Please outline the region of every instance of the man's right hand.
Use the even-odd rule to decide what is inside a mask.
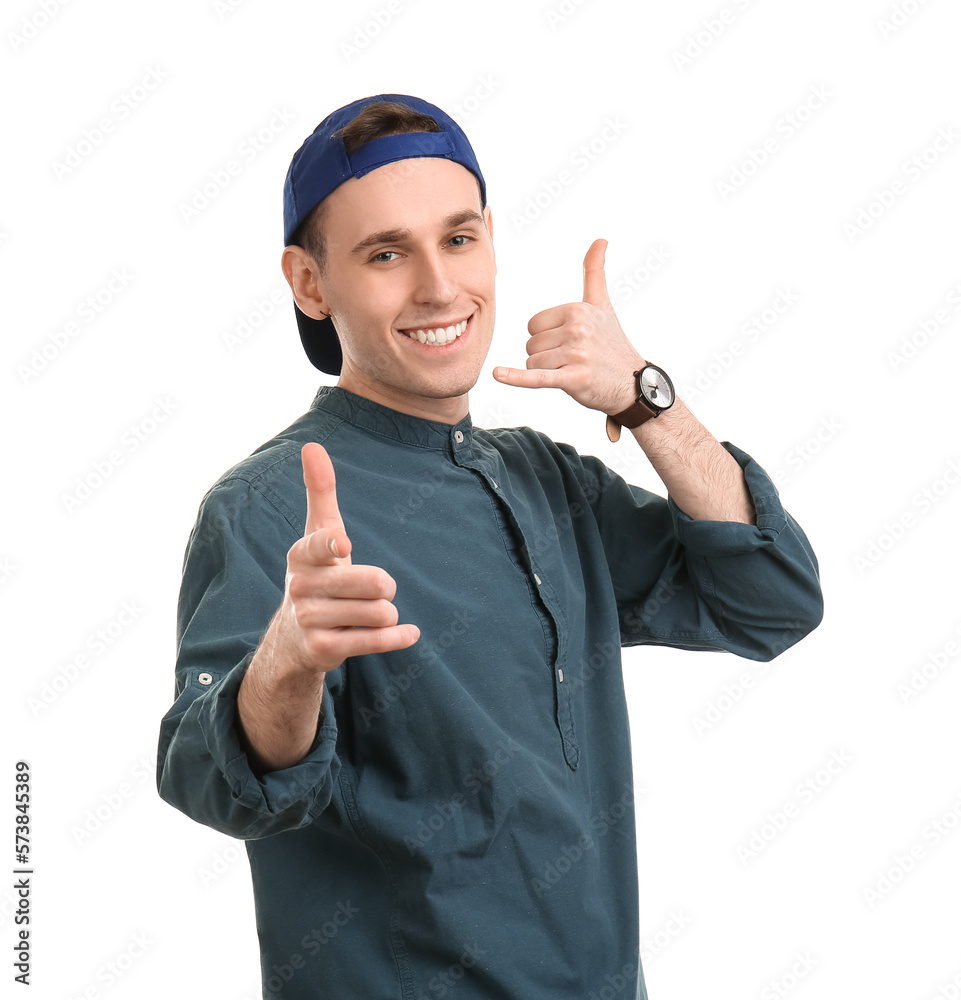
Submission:
[[[259,645],[240,686],[237,698],[239,734],[252,768],[260,774],[293,766],[310,750],[318,728],[326,672],[335,669],[349,657],[406,648],[418,641],[421,631],[412,624],[399,625],[397,608],[392,604],[397,585],[386,571],[376,566],[353,566],[350,558],[351,546],[337,504],[334,470],[326,450],[317,443],[307,443],[301,454],[308,503],[305,534],[288,550],[284,597]]]
[[[398,625],[398,612],[392,602],[396,592],[396,582],[384,569],[374,566],[352,565],[350,555],[352,546],[339,511],[334,470],[327,451],[318,443],[307,443],[301,453],[307,500],[305,535],[288,550],[284,600],[280,612],[283,627],[277,637],[288,650],[292,660],[308,670],[330,671],[349,657],[406,648],[417,642],[420,633],[416,625]]]

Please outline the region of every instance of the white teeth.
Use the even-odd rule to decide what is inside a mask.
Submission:
[[[468,319],[445,328],[429,329],[422,329],[406,331],[408,336],[422,343],[429,343],[441,346],[452,343],[458,337],[464,333],[468,324]]]

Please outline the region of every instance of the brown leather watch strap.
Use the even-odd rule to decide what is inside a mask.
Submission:
[[[632,430],[644,423],[649,419],[656,416],[660,412],[647,405],[642,399],[638,399],[629,407],[614,415],[608,415],[606,423],[607,435],[612,442],[618,442],[622,426]],[[640,370],[633,372],[635,383],[640,373]]]

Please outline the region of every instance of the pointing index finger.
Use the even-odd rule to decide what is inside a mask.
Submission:
[[[303,446],[301,454],[304,480],[307,496],[307,513],[305,527],[305,536],[322,529],[331,534],[346,534],[337,501],[335,476],[332,463],[326,449],[313,441]]]
[[[584,259],[584,288],[583,301],[597,305],[611,305],[606,284],[605,263],[605,258],[607,243],[606,239],[598,239],[592,243]]]

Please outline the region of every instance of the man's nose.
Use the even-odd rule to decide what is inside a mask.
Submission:
[[[420,301],[450,302],[456,297],[451,265],[438,250],[421,255],[416,266],[416,275],[415,294]]]

